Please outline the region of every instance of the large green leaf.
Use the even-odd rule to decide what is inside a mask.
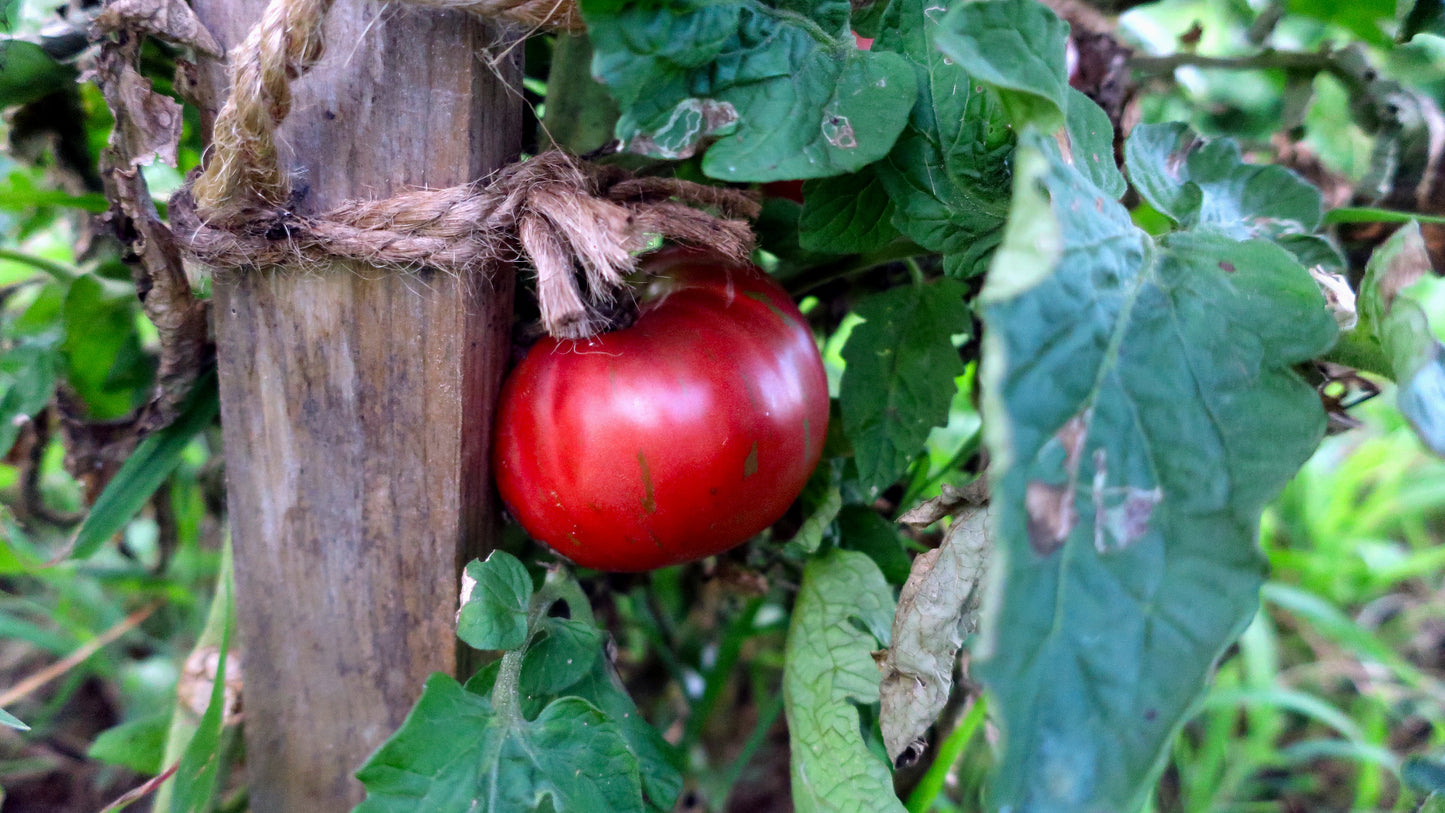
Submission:
[[[488,697],[469,692],[449,676],[437,672],[427,682],[422,695],[399,731],[374,754],[356,776],[368,787],[368,798],[356,808],[356,813],[399,813],[459,811],[502,813],[548,810],[558,813],[590,813],[603,810],[621,813],[645,813],[637,759],[630,753],[616,722],[586,701],[576,697],[562,698],[548,705],[534,721],[498,714]]]
[[[864,554],[834,549],[806,564],[787,639],[783,692],[791,745],[792,803],[799,813],[822,811],[866,811],[884,813],[904,810],[894,793],[891,773],[887,765],[870,751],[861,737],[858,704],[878,703],[880,675],[870,653],[887,643],[894,604],[891,590],[873,562]]]
[[[1376,250],[1369,261],[1359,300],[1360,321],[1355,330],[1356,334],[1372,344],[1384,358],[1398,386],[1397,399],[1400,409],[1423,442],[1438,454],[1445,455],[1445,347],[1435,336],[1419,298],[1426,288],[1443,284],[1431,272],[1430,260],[1418,225],[1411,223],[1398,230]]]
[[[972,81],[960,65],[936,49],[934,39],[940,15],[934,4],[918,0],[897,0],[889,4],[874,50],[898,52],[909,61],[919,93],[906,126],[890,154],[876,166],[877,175],[895,205],[894,225],[922,247],[945,254],[948,271],[957,277],[983,270],[987,256],[999,240],[1007,209],[1010,158],[1014,141],[996,92]]]
[[[1242,630],[1257,606],[1263,564],[1255,546],[1259,513],[1321,440],[1325,417],[1316,393],[1289,368],[1328,349],[1337,331],[1314,280],[1286,251],[1264,240],[1239,241],[1216,231],[1173,233],[1156,243],[1132,224],[1126,210],[1063,157],[1054,139],[1030,134],[1020,143],[1009,228],[981,296],[985,327],[983,380],[996,538],[1002,550],[1000,589],[992,594],[980,673],[993,694],[1004,736],[994,803],[1014,811],[1129,811],[1141,806],[1164,751],[1222,649]]]
[[[871,296],[858,304],[854,312],[865,320],[854,328],[842,352],[846,365],[839,394],[844,430],[855,452],[860,485],[874,497],[899,477],[923,445],[933,427],[946,423],[955,388],[954,379],[965,371],[950,336],[972,330],[963,284],[945,277],[925,285],[899,287]]]
[[[849,30],[850,4],[845,0],[789,2],[674,0],[657,4],[619,0],[582,0],[580,4],[594,47],[593,75],[609,87],[622,109],[616,135],[633,151],[668,159],[690,156],[710,137],[719,138],[704,155],[703,170],[712,177],[734,181],[763,181],[822,177],[855,171],[882,157],[892,147],[913,102],[908,64],[895,54],[859,51]]]

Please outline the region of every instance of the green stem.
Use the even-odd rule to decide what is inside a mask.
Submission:
[[[902,262],[909,271],[911,280],[914,287],[921,287],[926,282],[924,273],[915,258],[910,256],[903,259]]]
[[[692,706],[679,747],[683,753],[689,753],[698,739],[740,657],[743,644],[750,635],[756,615],[764,602],[759,598],[749,602],[746,608],[732,619],[725,632],[712,668],[706,673],[704,693],[697,703]]]
[[[520,675],[524,659],[535,631],[557,601],[565,602],[572,619],[595,625],[595,618],[588,600],[569,570],[563,565],[547,573],[542,586],[534,595],[529,605],[527,622],[528,638],[518,649],[508,651],[503,655],[491,696],[493,706],[502,717],[511,724],[518,725],[525,721],[520,701]]]
[[[1230,70],[1284,70],[1307,73],[1328,73],[1340,81],[1352,95],[1365,93],[1367,80],[1340,58],[1341,52],[1327,49],[1313,52],[1280,51],[1268,49],[1252,54],[1234,57],[1216,57],[1190,53],[1178,53],[1165,56],[1135,56],[1129,60],[1129,67],[1136,71],[1149,74],[1169,74],[1181,67]]]
[[[492,704],[502,718],[510,725],[519,725],[525,721],[520,704],[520,674],[526,650],[526,644],[523,648],[506,652],[503,656],[491,696]]]
[[[780,690],[762,711],[755,726],[738,755],[728,769],[722,786],[729,792],[737,787],[743,772],[766,740],[768,734],[784,707],[784,698]],[[727,809],[727,796],[718,802],[716,809]]]
[[[981,695],[975,701],[963,719],[941,744],[936,758],[908,798],[906,805],[909,813],[924,813],[929,810],[943,789],[948,774],[962,757],[971,741],[986,718],[986,703]]]
[[[792,296],[799,297],[817,288],[837,280],[846,278],[882,265],[919,256],[928,252],[911,242],[900,241],[871,253],[850,255],[812,269],[808,275],[780,280]]]
[[[66,264],[14,250],[0,247],[0,260],[8,260],[30,266],[49,275],[60,282],[72,282],[83,273],[75,268]]]
[[[1445,217],[1367,207],[1340,207],[1326,211],[1323,222],[1327,225],[1362,223],[1407,223],[1413,221],[1441,225],[1445,225]]]

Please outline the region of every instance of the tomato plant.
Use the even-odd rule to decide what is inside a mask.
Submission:
[[[775,522],[797,496],[820,458],[828,419],[828,385],[811,330],[784,290],[754,267],[727,267],[705,256],[667,252],[651,261],[648,268],[655,276],[632,326],[581,341],[546,339],[534,346],[503,387],[496,427],[495,458],[498,485],[504,501],[530,534],[581,566],[613,571],[641,571],[702,558],[734,547]]]

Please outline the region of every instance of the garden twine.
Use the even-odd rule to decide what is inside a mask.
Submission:
[[[216,119],[212,144],[204,170],[172,200],[171,219],[177,239],[192,258],[218,269],[275,267],[321,269],[340,259],[411,273],[427,267],[466,276],[524,255],[537,271],[542,323],[551,335],[563,338],[585,338],[602,328],[597,309],[611,301],[637,263],[634,255],[656,235],[710,251],[736,262],[746,260],[754,239],[744,218],[756,217],[759,204],[739,191],[667,178],[633,176],[619,169],[586,163],[556,150],[507,167],[489,180],[449,188],[411,190],[383,200],[350,201],[317,216],[295,212],[289,175],[280,167],[275,131],[291,110],[290,84],[318,61],[323,53],[322,23],[332,0],[272,0],[259,23],[230,54],[231,93]],[[491,0],[406,0],[420,6],[494,14],[504,6],[537,22],[574,5],[555,2],[498,3]],[[695,207],[715,209],[721,217]]]

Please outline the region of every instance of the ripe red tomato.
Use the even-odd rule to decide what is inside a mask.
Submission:
[[[493,463],[502,499],[529,534],[581,566],[610,571],[642,571],[703,558],[734,547],[775,522],[798,495],[820,458],[828,420],[828,392],[823,366],[812,333],[787,294],[758,268],[725,266],[706,256],[670,251],[647,262],[655,277],[633,326],[580,341],[545,339],[534,346],[503,385],[496,426]]]

